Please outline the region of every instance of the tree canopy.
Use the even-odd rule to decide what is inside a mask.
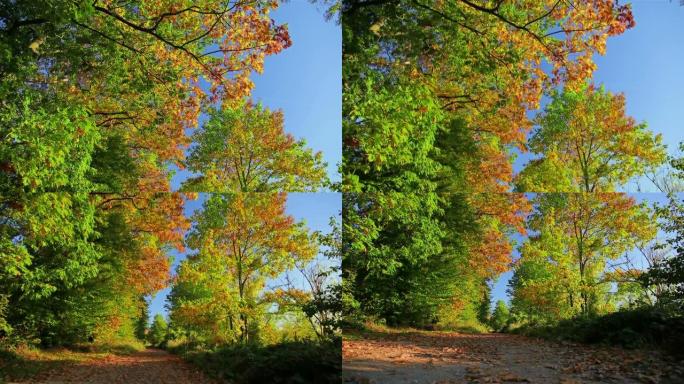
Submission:
[[[34,340],[44,345],[68,345],[89,340],[112,341],[144,335],[145,297],[171,284],[171,251],[184,252],[186,234],[191,224],[182,211],[188,194],[171,191],[172,168],[189,166],[214,178],[212,161],[219,156],[235,156],[261,143],[259,163],[244,190],[316,190],[327,181],[321,156],[305,148],[305,144],[284,133],[282,113],[249,104],[253,73],[262,73],[266,57],[277,54],[292,45],[287,26],[275,22],[269,13],[280,4],[275,1],[204,0],[195,2],[142,0],[127,2],[98,1],[78,2],[11,1],[0,4],[0,173],[0,322],[3,332],[2,340]],[[222,133],[232,153],[216,153],[203,137]],[[205,112],[215,116],[207,126],[199,128],[200,115]],[[186,161],[185,155],[193,139],[199,142],[195,153]],[[204,186],[209,192],[227,191],[221,188]],[[254,122],[240,126],[244,118]]]
[[[597,88],[587,83],[576,90],[554,91],[551,96],[551,100],[539,118],[539,125],[529,140],[528,147],[534,153],[543,155],[528,164],[517,177],[516,188],[521,191],[538,192],[610,192],[623,185],[633,177],[642,175],[659,167],[666,159],[665,149],[660,135],[653,135],[647,128],[645,123],[638,124],[630,117],[625,114],[625,96],[620,94],[613,95],[602,87]]]
[[[279,111],[272,112],[260,104],[254,105],[247,103],[234,108],[211,109],[206,122],[193,136],[193,140],[196,145],[191,150],[186,162],[189,170],[202,175],[186,181],[182,189],[203,192],[233,193],[238,192],[299,192],[316,191],[327,184],[326,165],[322,160],[322,152],[312,153],[311,149],[306,149],[304,140],[297,141],[289,134],[283,132],[283,113]]]

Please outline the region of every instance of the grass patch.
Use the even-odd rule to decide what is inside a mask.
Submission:
[[[34,377],[43,372],[87,361],[95,360],[104,358],[111,354],[124,355],[136,352],[145,347],[135,342],[122,343],[114,344],[86,344],[78,345],[67,348],[55,348],[43,349],[26,345],[15,346],[5,349],[0,349],[0,383],[15,381],[23,381]]]
[[[346,340],[366,340],[370,339],[383,340],[388,338],[397,337],[401,335],[424,335],[428,336],[433,335],[437,332],[454,332],[466,334],[474,334],[487,333],[488,329],[481,325],[468,325],[464,324],[459,326],[451,325],[447,327],[443,326],[438,326],[433,330],[424,329],[409,327],[390,327],[385,325],[372,322],[367,322],[360,326],[345,328],[343,331],[343,338]]]
[[[597,344],[616,345],[625,348],[634,348],[653,347],[664,350],[677,355],[684,355],[684,351],[680,348],[684,343],[684,317],[672,317],[650,308],[627,310],[596,317],[570,319],[561,321],[557,325],[541,326],[534,326],[528,325],[512,330],[512,332],[547,339],[572,341],[590,344]]]
[[[171,352],[178,353],[187,360],[199,367],[210,376],[223,381],[237,384],[268,383],[278,384],[282,383],[293,384],[314,382],[319,383],[339,383],[341,371],[341,340],[331,342],[301,341],[290,341],[267,346],[247,345],[222,346],[211,350],[200,351],[187,349],[182,346],[170,348]]]
[[[468,334],[476,334],[489,333],[490,329],[486,326],[480,323],[475,321],[471,321],[467,322],[460,322],[445,324],[439,324],[436,326],[436,330],[461,333]]]
[[[413,334],[430,333],[431,331],[409,327],[390,327],[385,325],[372,322],[367,322],[362,325],[357,325],[356,327],[346,328],[343,331],[343,338],[346,340],[351,340],[384,339],[388,337],[401,335],[404,334]]]
[[[19,381],[28,379],[34,377],[42,372],[100,357],[106,356],[106,354],[98,354],[90,352],[76,351],[63,348],[46,350],[25,346],[20,346],[7,350],[0,350],[0,383],[10,381]]]
[[[100,353],[105,353],[119,355],[129,355],[146,349],[145,344],[137,340],[133,341],[123,341],[110,343],[106,343],[90,345],[85,345],[86,351]]]

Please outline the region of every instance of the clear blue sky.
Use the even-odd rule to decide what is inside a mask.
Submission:
[[[653,132],[661,133],[670,153],[675,154],[679,141],[684,141],[684,70],[682,66],[684,62],[684,7],[679,5],[679,1],[657,0],[643,1],[632,1],[636,26],[621,35],[609,38],[605,56],[595,55],[595,61],[598,67],[594,75],[594,83],[604,84],[607,90],[615,93],[622,92],[626,95],[627,105],[627,113],[640,122],[645,121]],[[653,185],[645,179],[640,181],[643,192],[655,192]],[[530,156],[521,156],[515,163],[514,168],[517,173]],[[631,183],[622,189],[627,192],[638,192],[636,183]]]
[[[341,69],[341,26],[334,22],[325,20],[323,10],[305,0],[290,0],[270,14],[277,24],[287,24],[292,42],[292,46],[280,53],[266,58],[263,73],[253,75],[255,87],[251,95],[255,101],[260,101],[272,110],[283,109],[285,120],[285,131],[294,135],[296,139],[305,139],[309,148],[323,152],[324,159],[328,164],[328,175],[332,181],[341,181],[337,166],[341,161],[342,152],[341,141],[341,98],[342,92]],[[172,186],[175,190],[190,174],[186,171],[180,171],[172,178]]]
[[[341,193],[289,193],[286,204],[286,213],[293,216],[298,221],[304,220],[308,228],[313,231],[320,231],[327,234],[330,231],[329,222],[330,217],[336,217],[339,222],[341,219]],[[150,307],[150,320],[158,313],[166,314],[165,301],[170,289],[167,288],[161,291],[152,299]],[[200,194],[199,199],[195,200],[187,201],[184,208],[184,215],[189,218],[196,210],[201,209],[203,203],[207,198],[207,194]],[[172,254],[174,261],[172,269],[175,273],[176,266],[186,257],[186,253],[180,253],[173,251]]]

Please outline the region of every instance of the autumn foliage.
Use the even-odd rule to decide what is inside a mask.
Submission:
[[[192,136],[197,145],[192,150],[186,162],[189,170],[203,175],[186,181],[183,189],[204,192],[220,192],[224,193],[247,192],[296,192],[315,191],[326,185],[327,177],[321,152],[314,153],[305,147],[305,140],[295,140],[293,136],[283,131],[283,111],[271,111],[259,104],[245,103],[235,108],[214,109],[209,112],[209,119],[199,131]]]
[[[457,327],[464,324],[481,327],[489,312],[490,282],[511,269],[515,271],[512,287],[516,311],[557,319],[612,310],[626,297],[627,284],[620,284],[620,293],[613,298],[607,288],[622,276],[634,283],[636,274],[611,275],[607,265],[642,242],[650,242],[656,230],[649,222],[649,210],[626,196],[609,194],[662,165],[666,158],[662,139],[626,113],[626,96],[593,84],[594,56],[605,54],[608,39],[636,26],[630,6],[607,0],[586,2],[546,1],[451,1],[429,0],[373,1],[343,0],[343,178],[345,231],[344,280],[349,282],[347,301],[350,321],[376,320],[392,325]],[[517,153],[532,152],[532,158],[517,175],[512,167]],[[534,195],[530,193],[584,193]],[[585,233],[579,241],[573,231]],[[516,248],[523,256],[515,259]]]
[[[411,173],[428,176],[438,168],[429,161],[442,144],[435,139],[441,129],[449,129],[450,121],[461,119],[464,125],[463,137],[474,143],[459,160],[465,163],[460,192],[507,192],[513,177],[508,148],[522,147],[533,124],[527,112],[538,108],[542,96],[555,85],[564,84],[572,90],[590,78],[595,67],[592,55],[605,53],[607,38],[621,33],[635,25],[630,7],[609,0],[573,4],[557,0],[530,2],[431,1],[369,2],[351,0],[345,2],[343,26],[346,32],[343,51],[344,119],[345,187],[349,190],[375,190],[378,178],[408,178]],[[391,183],[390,188],[401,191],[415,191],[416,185]],[[544,70],[543,65],[551,65],[551,71]],[[389,172],[394,168],[401,168],[402,172]]]
[[[214,102],[239,108],[252,91],[251,73],[262,71],[265,58],[291,46],[286,26],[276,24],[268,14],[278,2],[208,1],[193,2],[152,0],[123,3],[108,1],[50,3],[21,1],[4,4],[0,13],[0,51],[4,58],[0,66],[0,184],[1,240],[0,297],[8,302],[3,318],[14,340],[38,340],[42,345],[67,344],[93,339],[103,341],[132,336],[135,320],[146,303],[140,298],[168,286],[170,278],[170,250],[184,251],[184,235],[191,225],[183,213],[184,195],[170,190],[170,165],[184,166],[185,151],[191,141],[187,130],[197,127],[201,111]]]
[[[232,195],[213,194],[204,204],[203,210],[194,217],[196,224],[188,238],[188,245],[197,251],[179,266],[177,279],[170,299],[171,307],[171,318],[177,328],[192,338],[215,344],[239,341],[257,341],[269,306],[274,300],[264,293],[266,281],[274,278],[299,263],[307,263],[317,255],[317,246],[302,223],[298,223],[284,212],[286,193],[242,193]]]
[[[553,93],[551,101],[538,119],[539,125],[528,142],[528,146],[531,151],[543,156],[529,163],[516,178],[517,189],[521,191],[538,192],[611,192],[634,177],[655,169],[665,162],[665,149],[660,135],[653,135],[647,128],[645,123],[638,124],[625,111],[625,95],[608,93],[603,87],[597,88],[591,84],[585,84],[574,90]]]

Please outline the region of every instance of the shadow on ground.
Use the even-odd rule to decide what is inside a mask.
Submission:
[[[556,343],[516,335],[502,334],[485,334],[473,335],[456,333],[411,331],[385,332],[370,331],[351,335],[343,344],[343,375],[345,383],[386,383],[390,384],[417,383],[512,383],[516,382],[573,384],[578,383],[684,383],[684,368],[656,352],[627,350],[567,343]]]

